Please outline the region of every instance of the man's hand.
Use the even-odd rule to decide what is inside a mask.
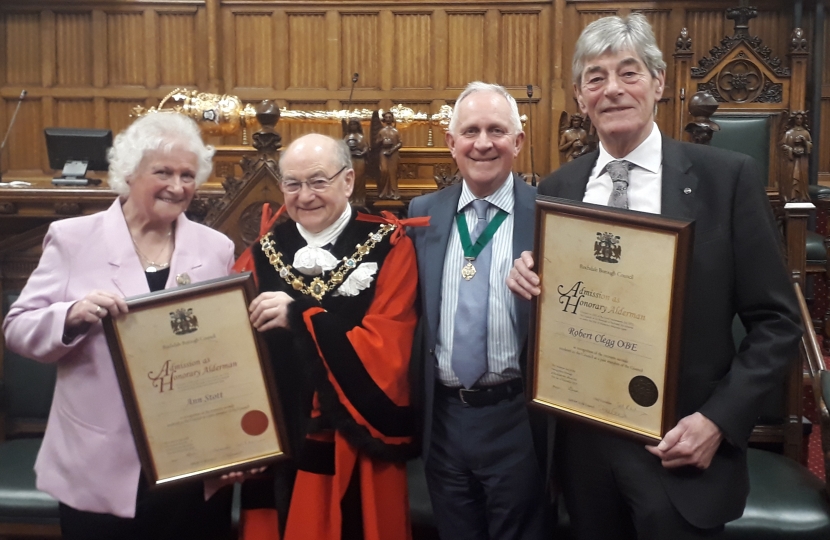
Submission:
[[[529,300],[534,296],[538,296],[541,292],[539,276],[532,270],[534,263],[532,252],[526,251],[521,253],[520,258],[515,259],[513,268],[509,272],[506,282],[509,289],[517,295]]]
[[[656,446],[646,446],[647,450],[661,459],[663,467],[674,468],[687,465],[692,465],[701,469],[707,469],[723,438],[720,428],[699,412],[697,412],[689,416],[683,418],[674,428],[667,432],[662,441]]]
[[[287,314],[289,304],[294,301],[289,295],[283,292],[263,292],[254,299],[249,306],[250,320],[253,326],[260,332],[279,327],[285,328],[289,328],[289,324]]]

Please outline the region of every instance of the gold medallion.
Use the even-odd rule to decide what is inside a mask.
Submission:
[[[471,261],[467,261],[469,262],[461,269],[461,274],[464,279],[468,281],[472,279],[476,275],[476,270]]]

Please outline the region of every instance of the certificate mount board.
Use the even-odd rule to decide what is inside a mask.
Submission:
[[[256,467],[287,457],[287,442],[266,344],[249,322],[248,306],[256,291],[251,274],[246,273],[126,299],[129,313],[114,319],[108,315],[104,320],[104,328],[142,467],[150,486],[221,474],[231,471]]]
[[[562,417],[582,422],[648,444],[656,444],[675,424],[676,391],[681,348],[683,307],[693,235],[693,222],[540,196],[537,200],[534,258],[543,293],[533,300],[529,341],[528,387],[530,404]]]

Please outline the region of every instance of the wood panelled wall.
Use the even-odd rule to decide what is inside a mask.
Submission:
[[[420,111],[436,112],[442,104],[452,103],[465,83],[477,79],[502,83],[519,99],[522,114],[532,112],[535,167],[542,175],[558,165],[558,121],[561,111],[575,112],[569,67],[575,41],[583,26],[604,15],[643,11],[652,23],[669,67],[667,82],[673,81],[672,54],[680,28],[687,27],[692,38],[695,62],[733,30],[723,13],[735,0],[702,1],[634,2],[508,0],[400,1],[206,0],[132,1],[120,0],[2,0],[0,12],[0,132],[4,134],[22,89],[29,91],[0,162],[5,178],[50,175],[42,129],[51,126],[112,128],[116,133],[130,122],[129,112],[134,105],[153,106],[176,85],[239,96],[248,103],[268,98],[292,109],[340,109],[346,106],[353,71],[361,74],[354,93],[354,106],[376,108],[401,103]],[[759,17],[750,23],[750,33],[759,36],[785,63],[792,18],[789,1],[758,1]],[[823,81],[821,172],[830,172],[830,54],[826,54]],[[340,126],[279,125],[285,142],[314,129],[340,136]],[[418,125],[402,132],[407,146],[426,146],[429,128]],[[666,132],[673,130],[670,97],[661,104],[658,121]],[[530,172],[530,153],[526,144],[517,169]],[[238,145],[242,135],[212,142]],[[534,85],[533,103],[529,106],[525,87]],[[443,134],[435,129],[435,146],[444,145]],[[811,20],[807,12],[804,26],[812,36]]]

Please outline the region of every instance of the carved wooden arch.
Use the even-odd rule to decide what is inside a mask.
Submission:
[[[750,7],[727,9],[727,17],[735,21],[734,35],[722,38],[715,46],[695,42],[684,28],[678,38],[674,55],[675,69],[675,138],[686,139],[682,129],[692,118],[687,109],[688,100],[699,90],[707,91],[719,102],[718,115],[747,116],[766,116],[770,118],[770,150],[768,190],[773,191],[777,189],[779,177],[788,167],[779,144],[789,112],[804,110],[807,79],[807,50],[803,30],[799,28],[794,29],[788,54],[789,66],[783,65],[780,57],[757,37],[749,35],[749,21],[757,15],[757,9]],[[694,48],[710,47],[708,54],[699,59],[697,67],[692,65]],[[717,115],[711,119],[717,121]]]

